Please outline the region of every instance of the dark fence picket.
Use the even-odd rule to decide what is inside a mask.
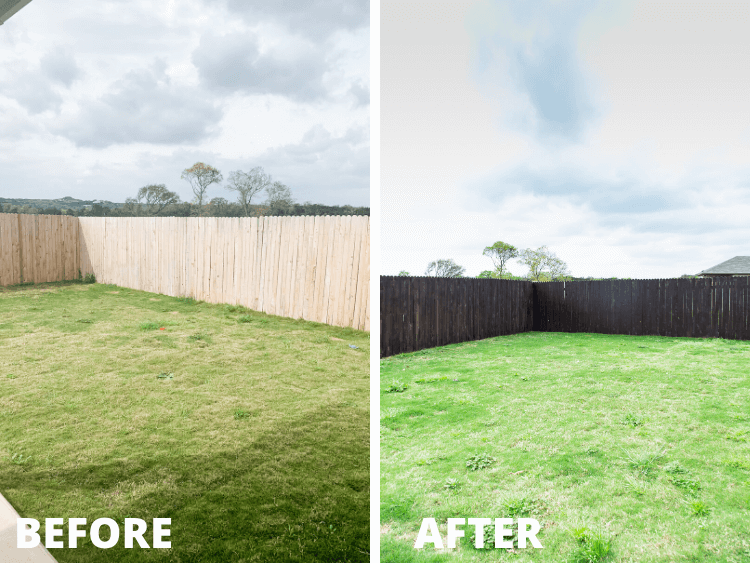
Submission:
[[[742,320],[741,339],[745,340],[750,339],[750,277],[744,277],[741,284],[742,290],[742,303],[741,307],[742,313]]]
[[[380,285],[380,353],[382,357],[455,343],[529,331],[556,332],[584,332],[608,334],[656,335],[679,337],[715,337],[750,340],[750,277],[701,279],[615,280],[531,283],[526,281],[383,276]]]

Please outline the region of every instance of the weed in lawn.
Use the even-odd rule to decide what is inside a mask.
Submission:
[[[692,515],[698,517],[703,517],[708,516],[710,512],[710,508],[707,507],[704,502],[699,500],[695,500],[690,503],[690,507]]]
[[[438,461],[447,459],[447,456],[443,455],[437,455],[439,456],[435,456],[417,461],[417,465],[431,465],[438,462]]]
[[[696,480],[690,477],[674,476],[670,478],[670,482],[676,487],[682,489],[687,493],[691,495],[696,495],[702,488],[701,484]]]
[[[643,482],[637,479],[630,475],[625,476],[626,485],[634,494],[638,496],[642,496],[646,494],[646,489]]]
[[[624,424],[633,428],[641,426],[645,423],[645,419],[641,416],[633,413],[629,413],[624,417],[623,424]]]
[[[495,532],[495,528],[494,524],[485,527],[483,531],[483,545],[480,549],[476,547],[476,532],[472,532],[468,538],[469,545],[473,548],[482,551],[495,551],[494,542]],[[513,532],[513,536],[504,536],[504,541],[517,541],[517,524],[512,525]],[[507,526],[505,529],[508,530]]]
[[[188,336],[188,340],[195,342],[200,342],[208,344],[212,343],[211,339],[208,334],[202,332],[198,332]]]
[[[236,409],[233,414],[235,420],[241,420],[250,418],[250,413],[244,410],[240,409]]]
[[[84,284],[92,284],[96,283],[96,279],[95,274],[91,273],[89,273],[84,276],[83,276],[82,280]]]
[[[468,458],[466,462],[466,466],[469,470],[473,471],[477,471],[488,467],[492,465],[496,460],[493,456],[485,453],[477,453]]]
[[[503,503],[504,514],[508,517],[513,518],[524,517],[539,514],[543,511],[543,505],[540,501],[524,497],[521,498],[508,500]]]
[[[443,487],[445,489],[451,490],[455,490],[459,488],[461,484],[459,480],[455,478],[447,478]]]
[[[5,376],[9,379],[14,379],[18,376],[14,375],[16,374],[10,373]]]
[[[237,321],[240,323],[248,323],[253,322],[254,318],[253,316],[249,315],[243,315],[239,317],[238,317]]]
[[[571,563],[597,563],[605,561],[610,556],[612,547],[610,540],[601,534],[593,532],[585,527],[573,529],[572,533],[578,545],[571,558]]]
[[[157,379],[165,380],[166,379],[174,379],[174,374],[171,372],[163,372],[158,375],[157,374]]]
[[[77,323],[89,324],[94,323],[94,320],[85,318],[81,318],[76,320]]]
[[[644,477],[650,477],[657,469],[657,463],[664,455],[664,449],[662,448],[656,450],[651,449],[632,454],[624,450],[622,450],[626,455],[628,463],[636,472]]]
[[[689,471],[684,467],[676,460],[673,460],[665,465],[664,468],[665,471],[670,474],[687,474]]]
[[[586,527],[576,527],[571,530],[571,534],[576,541],[580,543],[584,543],[590,534],[590,530]]]
[[[746,471],[750,471],[750,461],[745,461],[737,459],[731,459],[733,460],[727,460],[723,461],[724,465],[731,468],[744,470]]]
[[[148,322],[143,322],[139,324],[140,331],[141,330],[147,331],[152,330],[156,330],[162,327],[163,326],[159,323],[147,321]]]
[[[408,385],[402,382],[394,380],[390,386],[385,390],[385,393],[401,393],[405,391],[408,387]]]

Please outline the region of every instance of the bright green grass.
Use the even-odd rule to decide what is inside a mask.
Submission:
[[[700,339],[553,333],[528,333],[442,347],[381,360],[381,560],[389,562],[424,561],[571,561],[670,562],[675,561],[750,562],[750,342]],[[545,549],[479,551],[464,538],[456,550],[438,554],[431,545],[420,553],[412,548],[423,517],[435,517],[445,538],[447,517],[518,517],[534,517],[543,525],[539,538]]]
[[[87,537],[77,550],[51,549],[60,563],[106,561],[248,562],[253,561],[369,561],[369,335],[363,332],[260,314],[240,307],[213,305],[105,285],[53,284],[44,289],[26,287],[0,291],[0,490],[24,517],[86,517],[90,523],[97,518],[171,518],[171,550],[123,549],[123,539],[112,550],[95,549]]]

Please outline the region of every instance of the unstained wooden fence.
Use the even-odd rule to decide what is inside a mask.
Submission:
[[[39,282],[66,280],[93,272],[99,282],[174,296],[184,296],[215,303],[235,304],[272,314],[369,331],[369,216],[345,216],[234,218],[83,218],[56,216],[0,214],[0,286],[30,281]]]
[[[714,337],[750,340],[750,277],[638,280],[609,280],[535,283],[505,280],[397,277],[380,277],[381,333],[381,357],[454,343],[528,331],[601,333],[608,334],[657,335],[675,337]]]
[[[14,285],[24,282],[50,282],[77,278],[80,266],[79,253],[79,223],[76,217],[48,215],[10,214],[0,213],[0,286]]]

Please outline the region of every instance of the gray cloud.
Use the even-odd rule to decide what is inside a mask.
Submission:
[[[61,83],[66,87],[70,87],[73,82],[80,77],[81,72],[75,61],[74,57],[67,51],[56,50],[48,53],[40,60],[40,70],[49,78]]]
[[[41,58],[38,68],[11,68],[0,89],[0,94],[15,100],[33,116],[47,111],[59,111],[63,101],[61,94],[53,87],[55,82],[68,88],[80,74],[80,70],[71,54],[63,50],[51,50]]]
[[[532,115],[506,113],[505,117],[509,124],[546,137],[577,140],[590,122],[597,114],[590,90],[589,78],[581,67],[577,52],[576,35],[581,21],[593,4],[586,0],[574,2],[532,2],[491,0],[490,5],[502,10],[503,17],[510,19],[490,32],[479,32],[476,37],[476,68],[483,88],[492,92],[509,80],[513,83],[517,94],[526,100],[532,108]],[[518,35],[525,36],[525,40],[519,41]]]
[[[241,91],[253,94],[277,94],[300,100],[313,100],[326,94],[321,80],[326,68],[322,55],[314,50],[295,60],[281,60],[269,54],[260,54],[257,39],[253,34],[236,33],[224,36],[204,35],[192,58],[194,64],[198,70],[201,80],[207,87],[231,91]]]
[[[728,240],[736,239],[748,229],[745,215],[732,210],[750,208],[750,191],[746,186],[747,182],[731,182],[717,183],[711,170],[697,167],[676,185],[640,178],[637,172],[630,173],[624,172],[604,177],[584,168],[557,166],[546,168],[528,164],[523,164],[504,173],[469,184],[466,189],[466,208],[473,212],[502,208],[505,201],[515,197],[531,194],[541,198],[545,202],[556,202],[590,210],[592,224],[580,225],[581,229],[590,227],[605,233],[626,229],[634,233],[676,237],[682,240],[686,237],[723,235]],[[563,234],[569,236],[581,233],[570,231]]]
[[[300,201],[310,200],[333,205],[369,205],[369,128],[360,126],[352,127],[342,136],[334,136],[320,124],[308,130],[299,143],[285,145],[267,150],[257,158],[257,165],[263,166],[265,170],[290,186],[295,197]]]
[[[227,4],[230,10],[242,15],[247,23],[254,24],[260,19],[270,19],[287,27],[292,31],[317,39],[321,39],[329,36],[334,32],[340,29],[346,29],[350,30],[369,25],[370,0],[262,0],[250,2],[246,0],[228,0]]]
[[[79,114],[74,118],[54,128],[55,132],[70,139],[78,145],[99,148],[118,143],[142,142],[160,144],[181,144],[200,141],[213,134],[223,112],[197,90],[173,87],[164,71],[164,63],[157,63],[150,69],[143,69],[129,72],[111,86],[108,92],[99,99],[85,102]]]
[[[540,46],[535,55],[529,55],[522,49],[516,50],[513,54],[514,65],[512,74],[516,77],[519,85],[529,98],[541,123],[540,133],[574,138],[579,136],[587,122],[595,115],[590,101],[586,83],[577,61],[573,46],[560,42],[551,42],[551,44]]]
[[[689,205],[695,189],[686,189],[676,190],[646,182],[627,175],[614,178],[600,178],[583,169],[569,168],[542,169],[525,164],[493,178],[482,180],[470,188],[475,195],[481,195],[484,200],[497,204],[510,195],[529,193],[539,196],[560,198],[577,205],[585,204],[597,213],[623,215],[659,213],[682,209]]]
[[[39,114],[49,110],[58,111],[62,103],[62,97],[51,85],[48,79],[34,72],[21,72],[13,76],[0,90],[0,94],[15,100],[32,115]]]
[[[367,87],[360,83],[356,83],[351,86],[349,93],[354,97],[355,101],[355,107],[366,106],[370,105],[370,91]]]

